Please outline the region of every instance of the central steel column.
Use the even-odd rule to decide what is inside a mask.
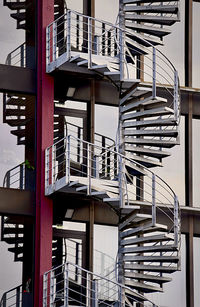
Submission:
[[[46,73],[46,26],[54,20],[54,0],[37,0],[37,78],[37,100],[36,123],[37,127],[36,136],[36,210],[35,241],[35,268],[34,307],[42,307],[43,289],[43,276],[44,272],[50,270],[52,266],[52,231],[53,209],[53,204],[52,200],[44,195],[45,187],[45,150],[49,145],[53,144],[53,126],[54,104],[54,78]]]

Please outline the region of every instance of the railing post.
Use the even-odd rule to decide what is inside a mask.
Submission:
[[[69,9],[67,12],[67,60],[69,61],[71,57],[71,12]]]
[[[98,284],[97,280],[93,280],[92,283],[92,305],[91,303],[92,307],[98,307]]]
[[[87,194],[90,195],[91,193],[91,179],[92,163],[92,155],[91,144],[87,143],[87,175],[88,179]]]
[[[52,160],[51,162],[52,170],[51,174],[52,180],[52,185],[54,185],[55,181],[54,183],[55,175],[55,158],[54,160],[55,154],[54,153],[55,149],[55,145],[52,145],[52,152],[51,156]]]
[[[91,295],[91,289],[90,291],[91,283],[91,274],[87,272],[86,275],[86,307],[90,307]]]
[[[6,188],[10,188],[10,170],[7,174],[6,179]]]
[[[177,246],[178,246],[178,242],[179,228],[179,214],[178,203],[178,199],[176,195],[174,197],[174,245]]]
[[[24,62],[24,46],[26,45],[22,44],[20,48],[20,61],[21,67],[25,67]]]
[[[6,292],[3,296],[3,306],[1,307],[6,307],[6,299],[7,301]]]
[[[49,148],[45,150],[45,191],[49,185]]]
[[[48,66],[50,62],[50,29],[49,25],[46,29],[46,58],[47,56],[46,63],[46,70],[48,73]]]
[[[69,278],[68,263],[65,263],[64,268],[64,307],[67,307],[69,302]]]
[[[56,23],[54,20],[53,25],[53,62],[56,61],[56,54],[57,40],[57,30]]]
[[[67,136],[67,141],[65,153],[65,157],[66,161],[65,167],[66,171],[65,169],[66,175],[66,183],[68,183],[69,185],[70,181],[70,145],[71,141],[70,139],[70,135]]]
[[[88,68],[92,68],[92,20],[89,16],[88,21]]]
[[[120,48],[119,52],[120,68],[120,81],[123,81],[124,79],[124,56],[125,58],[124,53],[124,32],[121,28],[119,31],[119,48]]]
[[[22,190],[23,190],[24,182],[24,166],[22,163],[20,166],[20,172],[19,177],[20,175],[19,182],[19,189]]]
[[[48,291],[47,286],[47,274],[44,274],[43,277],[43,307],[47,307],[47,295]]]
[[[175,69],[174,74],[174,114],[176,122],[178,119],[178,106],[179,108],[178,103],[179,98],[178,95],[178,73]]]
[[[54,288],[55,290],[54,281],[54,271],[51,271],[50,274],[50,307],[54,307],[54,294],[55,296]]]
[[[152,223],[154,227],[156,224],[156,205],[155,190],[155,174],[152,174]]]
[[[18,286],[16,290],[17,294],[16,292],[16,307],[20,307],[20,286]]]
[[[95,178],[99,178],[99,156],[95,155],[97,156],[94,156],[94,165],[95,175],[94,173],[95,177]]]
[[[154,99],[156,96],[156,50],[154,46],[153,48],[153,56],[152,71],[152,75],[153,73],[152,78],[152,83],[153,81],[152,90],[152,95]]]

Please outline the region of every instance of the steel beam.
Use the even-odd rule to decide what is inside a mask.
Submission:
[[[28,68],[18,67],[8,65],[0,64],[0,92],[22,93],[25,94],[36,94],[36,92],[35,71],[31,69]]]

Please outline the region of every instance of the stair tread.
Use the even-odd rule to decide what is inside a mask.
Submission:
[[[172,118],[168,118],[170,119],[161,119],[151,120],[135,121],[137,120],[130,122],[132,121],[126,122],[124,122],[123,125],[124,128],[139,127],[153,127],[172,126],[176,125],[176,120]]]
[[[161,37],[162,37],[171,33],[171,31],[167,29],[161,28],[157,28],[153,26],[140,24],[131,22],[132,21],[125,21],[125,25],[128,29],[129,28],[140,31],[141,32],[149,34],[154,36]]]
[[[167,244],[165,245],[146,246],[126,247],[122,248],[122,253],[126,254],[129,253],[138,253],[143,252],[143,253],[147,252],[160,251],[176,251],[177,249],[174,245],[170,244],[170,245]]]
[[[178,133],[178,131],[177,130],[173,130],[165,129],[166,130],[158,129],[153,129],[155,130],[150,129],[134,130],[126,129],[124,132],[124,136],[138,136],[136,135],[143,136],[163,136],[176,137]]]
[[[125,270],[125,278],[130,278],[142,280],[151,281],[155,283],[162,283],[169,282],[173,279],[172,278],[168,277],[157,276],[148,274],[137,273],[133,272],[126,272]],[[126,281],[125,282],[126,284]]]
[[[128,144],[134,144],[147,145],[155,147],[161,147],[170,148],[174,146],[179,144],[179,141],[176,140],[174,141],[151,139],[146,139],[132,138],[128,137],[130,138],[126,138],[124,142]]]
[[[121,112],[129,112],[135,109],[136,109],[141,106],[143,107],[147,106],[146,107],[152,106],[155,107],[155,105],[159,105],[162,104],[167,103],[167,100],[163,98],[159,97],[155,97],[149,96],[149,97],[139,100],[136,99],[138,98],[133,97],[126,101],[126,105],[120,108]]]
[[[148,214],[144,214],[132,212],[134,213],[132,214],[121,223],[119,225],[119,230],[123,230],[126,227],[131,223],[136,223],[147,220],[152,220],[152,216]]]
[[[141,3],[147,3],[151,2],[152,3],[161,2],[162,1],[157,0],[151,0],[153,1],[147,0],[123,0],[124,5],[128,4]],[[174,2],[174,0],[161,0],[163,1],[162,2],[166,2],[171,3],[169,2]],[[180,0],[176,0],[178,1]]]
[[[176,17],[164,16],[158,16],[147,14],[149,15],[141,15],[125,13],[125,20],[131,20],[145,22],[149,22],[153,24],[167,25],[169,26],[180,20]]]
[[[174,114],[174,110],[168,107],[160,107],[158,108],[150,109],[142,111],[137,112],[133,112],[127,113],[122,115],[122,120],[129,120],[140,117],[142,118],[145,117],[150,117],[166,115]]]
[[[163,5],[147,5],[139,6],[133,5],[135,6],[128,5],[130,6],[125,6],[124,11],[125,9],[125,12],[147,12],[154,13],[152,12],[159,13],[177,13],[178,7],[178,5],[176,4],[171,5],[165,4]]]
[[[155,167],[157,166],[160,167],[162,166],[162,163],[158,161],[153,160],[149,158],[147,158],[133,154],[129,153],[126,152],[126,157],[133,160],[134,161],[136,161],[145,166],[148,168]]]
[[[139,281],[135,281],[135,282],[131,280],[125,279],[125,285],[130,287],[134,287],[135,289],[139,289],[143,292],[148,292],[146,293],[153,292],[163,292],[163,289],[162,288],[147,284],[138,282]]]
[[[134,229],[133,229],[126,231],[122,232],[120,235],[121,238],[129,237],[141,232],[142,233],[147,233],[152,232],[152,233],[156,231],[165,231],[167,230],[167,226],[161,224],[157,224],[154,226],[153,227],[151,223],[148,225],[147,225],[144,227],[141,226]]]
[[[128,152],[134,152],[150,156],[157,158],[161,158],[165,157],[170,156],[170,153],[165,151],[155,150],[154,148],[154,150],[150,148],[139,147],[128,145],[125,146],[125,151]],[[127,156],[127,153],[126,154]]]
[[[125,239],[121,241],[121,245],[124,246],[136,244],[142,243],[157,242],[164,241],[173,240],[172,236],[165,234],[159,234],[161,235],[156,235],[140,237],[132,239]]]
[[[133,256],[124,256],[124,262],[149,262],[156,263],[154,262],[165,263],[173,263],[171,262],[177,263],[179,261],[179,257],[177,256],[147,256],[149,255],[143,256],[135,256],[131,255]]]
[[[177,271],[177,267],[167,266],[151,265],[135,264],[126,264],[125,262],[124,267],[125,269],[132,270],[136,270],[154,272],[161,272],[172,273],[176,271]]]

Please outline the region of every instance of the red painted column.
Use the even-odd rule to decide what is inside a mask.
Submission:
[[[44,195],[45,187],[45,149],[53,143],[53,125],[54,103],[54,79],[50,75],[46,74],[46,26],[54,20],[54,0],[37,0],[37,81],[37,112],[36,117],[37,121],[36,144],[37,148],[36,159],[36,215],[35,242],[35,272],[34,295],[34,307],[42,307],[43,283],[43,273],[51,269],[52,263],[52,231],[53,209],[53,201]]]

